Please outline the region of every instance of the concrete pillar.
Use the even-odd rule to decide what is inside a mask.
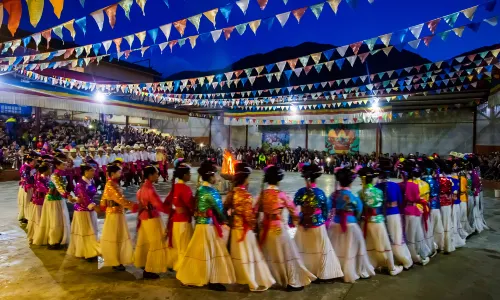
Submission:
[[[379,157],[382,151],[382,141],[381,126],[383,126],[379,123],[378,122],[376,129],[376,156]]]
[[[125,119],[125,142],[128,143],[129,139],[129,116],[126,116]]]
[[[308,133],[308,129],[309,127],[307,123],[305,126],[305,149],[308,150],[309,138]]]
[[[472,139],[473,137],[472,144],[473,144],[472,151],[475,153],[477,153],[476,145],[477,143],[477,106],[474,106],[473,111],[473,128]],[[490,112],[494,112],[494,108],[490,108]],[[493,113],[492,117],[495,118],[494,113]],[[490,119],[490,121],[494,121],[492,120]]]
[[[34,107],[35,113],[35,133],[37,140],[40,133],[41,127],[41,108],[39,107]]]
[[[245,148],[248,148],[248,125],[245,125],[246,128],[244,129],[246,130],[245,135]]]
[[[211,147],[212,143],[212,131],[211,133],[212,127],[212,119],[214,118],[210,118],[209,121],[209,136],[208,147]]]

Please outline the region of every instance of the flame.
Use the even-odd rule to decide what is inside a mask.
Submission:
[[[237,162],[237,161],[233,159],[232,155],[227,149],[224,153],[222,167],[221,174],[234,175],[235,171],[234,172],[234,167]]]

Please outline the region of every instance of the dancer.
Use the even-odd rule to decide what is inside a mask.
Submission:
[[[143,278],[148,279],[155,279],[159,278],[158,273],[163,273],[167,271],[167,243],[164,239],[164,227],[160,216],[160,212],[164,212],[164,206],[153,184],[157,182],[159,177],[159,173],[155,166],[146,166],[143,171],[145,181],[137,193],[137,197],[139,205],[137,228],[137,244],[136,242],[134,265],[139,268],[143,268]]]
[[[475,231],[470,225],[468,219],[468,215],[467,211],[468,205],[468,185],[467,174],[465,168],[466,167],[465,162],[461,157],[455,161],[459,168],[458,172],[459,186],[459,196],[458,200],[460,200],[459,207],[453,206],[453,209],[457,209],[456,215],[462,229],[459,233],[462,238],[465,239]]]
[[[483,213],[482,192],[481,180],[480,175],[480,171],[479,167],[480,163],[479,159],[474,155],[472,154],[467,156],[469,161],[471,162],[471,181],[472,193],[470,209],[471,213],[470,218],[472,226],[471,226],[476,232],[480,233],[484,230],[489,229],[485,222]]]
[[[35,183],[33,189],[33,193],[31,205],[32,205],[31,212],[28,223],[27,228],[27,237],[30,244],[32,245],[35,234],[35,232],[39,230],[40,222],[44,200],[49,188],[50,173],[51,169],[48,163],[43,162],[37,169],[37,173],[35,176]]]
[[[195,201],[191,189],[186,183],[191,180],[190,166],[186,164],[182,158],[176,160],[173,175],[172,188],[164,203],[165,211],[169,217],[166,230],[168,245],[167,258],[168,260],[167,267],[176,271],[179,269],[180,262],[184,256],[189,243],[193,234],[193,227],[191,222],[195,206]],[[177,183],[174,182],[177,177]]]
[[[358,175],[361,176],[363,187],[359,194],[360,199],[364,202],[364,232],[368,256],[373,267],[378,268],[388,268],[390,275],[395,276],[403,271],[403,266],[395,264],[391,245],[385,222],[385,218],[383,213],[384,203],[383,192],[379,189],[373,186],[372,181],[379,175],[372,168],[364,167],[358,171]]]
[[[466,245],[466,241],[464,237],[468,234],[463,230],[460,220],[460,189],[461,191],[460,183],[459,174],[461,167],[453,160],[448,160],[446,161],[452,173],[448,176],[452,183],[452,195],[451,193],[452,201],[452,215],[454,242],[456,248],[460,248]]]
[[[152,153],[151,161],[155,161],[158,162],[159,168],[160,173],[163,178],[164,183],[165,182],[169,179],[168,174],[168,165],[167,154],[166,156],[164,149],[166,149],[162,146],[160,146],[156,148],[156,153]]]
[[[402,190],[404,197],[405,209],[405,230],[408,247],[410,251],[414,263],[418,263],[426,266],[430,261],[429,257],[432,253],[426,242],[424,232],[424,224],[426,216],[422,207],[426,204],[420,196],[419,185],[413,181],[419,173],[416,170],[418,167],[414,161],[408,160],[404,160],[402,164],[402,173],[404,177],[404,181],[400,183],[400,187]]]
[[[305,267],[318,278],[318,282],[323,281],[331,281],[335,278],[344,276],[338,259],[328,236],[325,224],[329,217],[329,213],[332,207],[331,199],[327,198],[323,191],[317,187],[315,180],[321,176],[322,172],[321,168],[315,164],[303,166],[302,175],[306,182],[306,187],[300,189],[296,194],[294,200],[295,205],[301,208],[299,226],[295,237],[295,241],[299,252],[304,262]]]
[[[36,245],[49,245],[48,250],[58,250],[69,243],[70,233],[70,222],[68,208],[65,200],[67,199],[71,202],[73,202],[73,197],[66,190],[67,181],[64,176],[66,169],[66,163],[55,157],[53,163],[55,169],[54,173],[51,175],[49,185],[49,190],[44,201],[40,221],[39,230],[35,231],[33,242]]]
[[[18,220],[24,224],[28,223],[28,219],[30,214],[30,204],[33,192],[34,176],[36,172],[35,165],[35,161],[33,157],[27,154],[24,158],[24,163],[19,170],[20,174],[20,178],[18,197]]]
[[[100,210],[106,212],[106,216],[101,237],[101,251],[104,262],[104,266],[112,266],[115,271],[125,271],[124,264],[132,264],[133,252],[133,248],[128,227],[124,213],[125,208],[130,209],[135,212],[138,206],[132,202],[124,198],[123,192],[119,185],[121,175],[121,167],[112,164],[107,166],[107,175],[108,179],[100,203]]]
[[[439,177],[438,166],[433,160],[429,159],[425,159],[423,165],[426,171],[426,175],[422,176],[422,179],[429,184],[429,197],[430,213],[427,231],[433,233],[433,238],[436,250],[444,251],[444,231],[442,219],[441,215],[439,193]],[[433,172],[435,173],[433,176]]]
[[[335,211],[334,222],[328,231],[331,242],[340,261],[344,275],[344,282],[354,282],[360,278],[368,278],[375,275],[374,268],[370,262],[367,252],[363,234],[357,222],[361,216],[363,209],[363,205],[360,199],[351,192],[351,186],[357,175],[350,168],[342,168],[335,173],[336,181],[340,184],[340,188],[332,194],[333,206]]]
[[[197,191],[195,212],[196,226],[191,240],[186,250],[186,253],[180,264],[176,277],[185,285],[201,286],[208,285],[209,289],[220,291],[226,291],[224,284],[232,284],[236,281],[234,269],[222,235],[222,223],[225,219],[223,212],[222,200],[219,193],[212,185],[216,183],[216,179],[215,174],[217,169],[211,161],[204,161],[198,170],[203,182]]]
[[[258,244],[254,231],[257,220],[255,211],[253,208],[253,201],[252,196],[248,191],[248,178],[251,173],[250,167],[245,163],[239,163],[235,165],[235,172],[233,182],[234,186],[233,190],[228,193],[224,206],[225,211],[230,211],[232,220],[231,228],[230,247],[230,252],[236,276],[236,282],[239,284],[244,284],[249,286],[250,291],[264,291],[271,287],[275,282]]]
[[[288,291],[296,291],[301,290],[307,285],[316,280],[316,276],[307,270],[301,258],[296,245],[289,235],[286,221],[282,221],[282,213],[283,209],[287,209],[293,221],[293,227],[298,221],[298,214],[295,206],[285,193],[279,190],[278,185],[284,176],[284,172],[277,166],[272,165],[265,168],[264,183],[269,184],[268,188],[262,191],[258,204],[259,211],[264,213],[264,218],[259,241],[262,247],[265,258],[273,276],[278,284],[284,287],[286,286]]]
[[[97,223],[97,213],[93,210],[96,206],[93,199],[97,192],[97,187],[94,182],[94,178],[96,170],[94,166],[85,163],[80,166],[80,173],[82,175],[75,188],[76,201],[74,207],[73,220],[71,226],[71,236],[67,254],[80,258],[84,258],[90,262],[97,261],[97,257],[100,253],[100,246],[97,240],[97,234],[98,230]]]
[[[447,176],[451,171],[447,164],[441,159],[437,159],[435,160],[438,165],[440,169],[441,174],[439,174],[439,178],[440,206],[444,232],[444,253],[448,254],[455,251],[454,232],[453,222],[452,215],[452,209],[451,207],[453,202],[451,194],[452,192],[452,181]]]
[[[391,166],[386,166],[379,176],[380,182],[375,186],[382,191],[384,196],[387,230],[390,238],[392,251],[393,252],[396,263],[401,264],[407,270],[413,266],[413,261],[407,245],[403,235],[402,215],[401,215],[399,207],[402,207],[402,202],[403,202],[401,189],[398,184],[389,180],[391,170],[392,170]]]

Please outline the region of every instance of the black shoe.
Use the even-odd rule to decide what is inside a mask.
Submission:
[[[87,262],[91,262],[90,263],[98,261],[98,257],[96,256],[94,257],[87,258],[85,259]]]
[[[158,274],[145,271],[143,271],[143,279],[157,279],[161,277]]]
[[[28,220],[24,218],[19,221],[23,224],[27,224],[28,222]]]
[[[335,279],[333,278],[331,279],[317,279],[311,282],[314,284],[330,283],[333,283]]]
[[[289,285],[288,285],[286,289],[287,292],[301,291],[305,288],[303,286],[301,287],[293,287]]]
[[[217,283],[210,283],[209,282],[208,287],[210,290],[219,291],[226,291],[226,287],[224,285]]]
[[[176,271],[172,268],[171,268],[166,269],[170,272],[174,272]]]
[[[124,271],[127,269],[122,265],[118,265],[120,266],[114,266],[112,267],[114,271]]]

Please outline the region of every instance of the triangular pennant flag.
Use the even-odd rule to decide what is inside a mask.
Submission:
[[[216,41],[217,42],[221,35],[222,31],[223,30],[213,30],[215,31],[211,31],[212,38],[215,44]]]
[[[364,53],[358,55],[358,56],[360,59],[362,63],[364,63],[369,54],[369,52]]]
[[[432,36],[427,36],[421,39],[424,41],[424,42],[426,46],[430,46],[429,45],[432,40],[434,36],[435,35],[430,35]]]
[[[459,12],[457,12],[452,14],[451,14],[444,17],[443,18],[447,24],[451,27],[455,27],[454,26],[458,18],[459,14]]]
[[[142,47],[145,40],[146,36],[146,31],[141,31],[143,32],[139,32],[134,35],[139,39],[141,45]]]
[[[336,14],[337,14],[338,8],[339,5],[342,0],[327,0],[327,1],[331,8],[334,12]]]
[[[319,60],[320,60],[321,56],[322,53],[320,51],[319,53],[315,53],[310,55],[310,56],[313,60],[316,63],[314,64],[318,64]]]
[[[452,31],[450,30],[446,30],[448,31],[441,32],[437,34],[443,41],[446,41],[447,38],[449,33]]]
[[[147,30],[148,34],[152,40],[154,45],[155,43],[156,45],[156,40],[158,35],[158,31],[159,29],[157,28],[153,28],[155,29]]]
[[[235,25],[236,29],[240,35],[243,35],[246,30],[247,26],[247,23],[242,23],[244,24],[240,24],[236,26]]]
[[[357,6],[357,1],[359,0],[346,0],[346,1],[351,7],[351,8],[355,9]]]
[[[374,37],[376,38],[367,39],[369,40],[364,40],[364,42],[368,47],[370,51],[372,51],[378,39],[378,37]]]
[[[249,2],[249,0],[238,0],[237,2],[236,0],[236,5],[240,8],[244,15],[245,15],[248,8]]]
[[[91,14],[91,15],[94,19],[97,25],[98,25],[99,31],[102,31],[104,22],[104,14],[103,10],[98,10],[92,13]]]
[[[113,41],[115,45],[116,49],[116,52],[121,52],[120,49],[121,51],[120,47],[122,40],[122,38],[116,38],[118,39],[114,39]]]
[[[128,43],[131,50],[132,46],[132,45],[135,38],[135,36],[136,35],[133,34],[129,35],[122,38],[125,39]]]
[[[118,3],[122,8],[124,11],[126,17],[130,20],[130,10],[133,3],[133,0],[123,0]]]
[[[112,42],[112,40],[110,40],[102,42],[103,45],[105,49],[106,54],[107,54]]]
[[[414,49],[417,49],[419,45],[421,40],[420,39],[416,39],[418,40],[414,40],[407,43]]]
[[[202,16],[201,12],[200,14],[187,18],[187,20],[191,22],[194,26],[196,29],[198,33],[199,31],[200,21]]]
[[[47,49],[49,49],[49,45],[50,43],[52,30],[50,29],[46,30],[41,32],[42,37],[44,37],[46,39],[47,43]]]
[[[339,59],[335,61],[339,69],[342,69],[343,63],[344,65],[345,58],[340,58],[342,59]]]
[[[357,56],[358,55],[352,55],[354,56],[347,57],[347,59],[350,63],[352,67],[353,66],[356,60]]]
[[[260,8],[262,9],[260,10],[264,10],[267,5],[268,1],[269,0],[257,0],[258,3]]]
[[[143,16],[145,16],[145,5],[147,1],[148,0],[136,0],[136,2],[139,6],[141,9],[143,13]]]
[[[222,29],[224,33],[225,39],[227,40],[229,39],[231,34],[235,28],[235,26],[231,26],[233,27],[230,27]]]
[[[259,27],[261,23],[261,22],[260,18],[259,20],[256,20],[248,23],[249,27],[251,28],[255,35],[256,35],[256,32]]]
[[[308,7],[302,7],[304,8],[300,8],[292,11],[292,13],[295,17],[297,20],[299,24],[300,22],[300,20],[304,14]]]
[[[409,28],[410,32],[414,35],[416,39],[419,39],[423,28],[423,23],[418,25],[410,27]]]
[[[385,46],[388,47],[391,40],[392,34],[393,33],[389,33],[384,35],[379,36],[380,39]]]
[[[92,45],[92,49],[97,57],[98,54],[99,56],[99,49],[100,49],[102,45],[101,43],[97,43]]]
[[[117,4],[115,4],[110,6],[105,9],[104,10],[108,18],[109,23],[111,27],[113,29],[116,23],[116,16]]]
[[[454,28],[452,29],[455,34],[459,37],[463,37],[462,36],[464,30],[464,26],[460,26],[462,27]]]
[[[357,42],[350,45],[351,49],[352,49],[354,54],[357,55],[358,52],[360,48],[363,43],[362,41],[358,42]]]
[[[478,7],[477,5],[475,6],[461,11],[464,15],[467,18],[471,21],[473,20],[475,13]]]
[[[41,18],[44,7],[44,2],[46,1],[34,0],[26,0],[28,8],[29,15],[32,26],[36,28]],[[3,13],[3,4],[1,8],[2,12],[0,13]]]
[[[13,36],[14,36],[19,26],[22,14],[22,4],[20,0],[4,0],[3,3],[2,7],[0,7],[2,19],[3,19],[3,9],[5,8],[9,16],[8,21],[8,29],[12,35]]]
[[[71,36],[73,39],[74,41],[76,34],[76,32],[74,28],[74,24],[75,20],[74,19],[72,20],[67,22],[62,25],[69,31]]]
[[[63,44],[64,44],[63,35],[62,31],[63,25],[60,25],[55,27],[54,26],[53,31],[56,35],[57,36],[62,40],[63,40]]]
[[[168,24],[166,24],[159,27],[161,31],[162,31],[165,36],[168,42],[171,31],[172,24],[170,23]]]
[[[281,14],[276,15],[276,17],[280,23],[283,28],[284,26],[288,20],[290,15],[290,12],[286,12]]]
[[[469,28],[473,31],[476,32],[478,32],[479,28],[480,28],[481,22],[478,22],[474,23],[470,23],[466,25]]]
[[[484,19],[484,23],[485,22],[492,26],[496,26],[498,23],[498,17],[494,16],[496,17],[487,18],[489,19]]]
[[[215,29],[216,26],[216,19],[215,19],[218,12],[218,8],[216,8],[209,11],[203,13],[203,14],[213,25]]]
[[[64,6],[64,0],[49,0],[53,7],[54,13],[57,17],[59,19]],[[4,3],[6,2],[5,0]]]
[[[318,20],[320,16],[324,6],[324,3],[325,2],[310,6],[310,8],[313,13],[316,17]]]
[[[347,50],[349,46],[347,45],[344,46],[335,48],[341,57],[344,57]]]
[[[225,18],[228,23],[229,21],[229,17],[231,13],[233,7],[233,3],[230,3],[226,5],[225,6],[220,8],[221,15],[222,14]]]
[[[173,22],[173,26],[176,28],[180,35],[182,37],[184,34],[185,29],[186,25],[187,19],[182,19],[184,20],[178,20],[180,21]]]

